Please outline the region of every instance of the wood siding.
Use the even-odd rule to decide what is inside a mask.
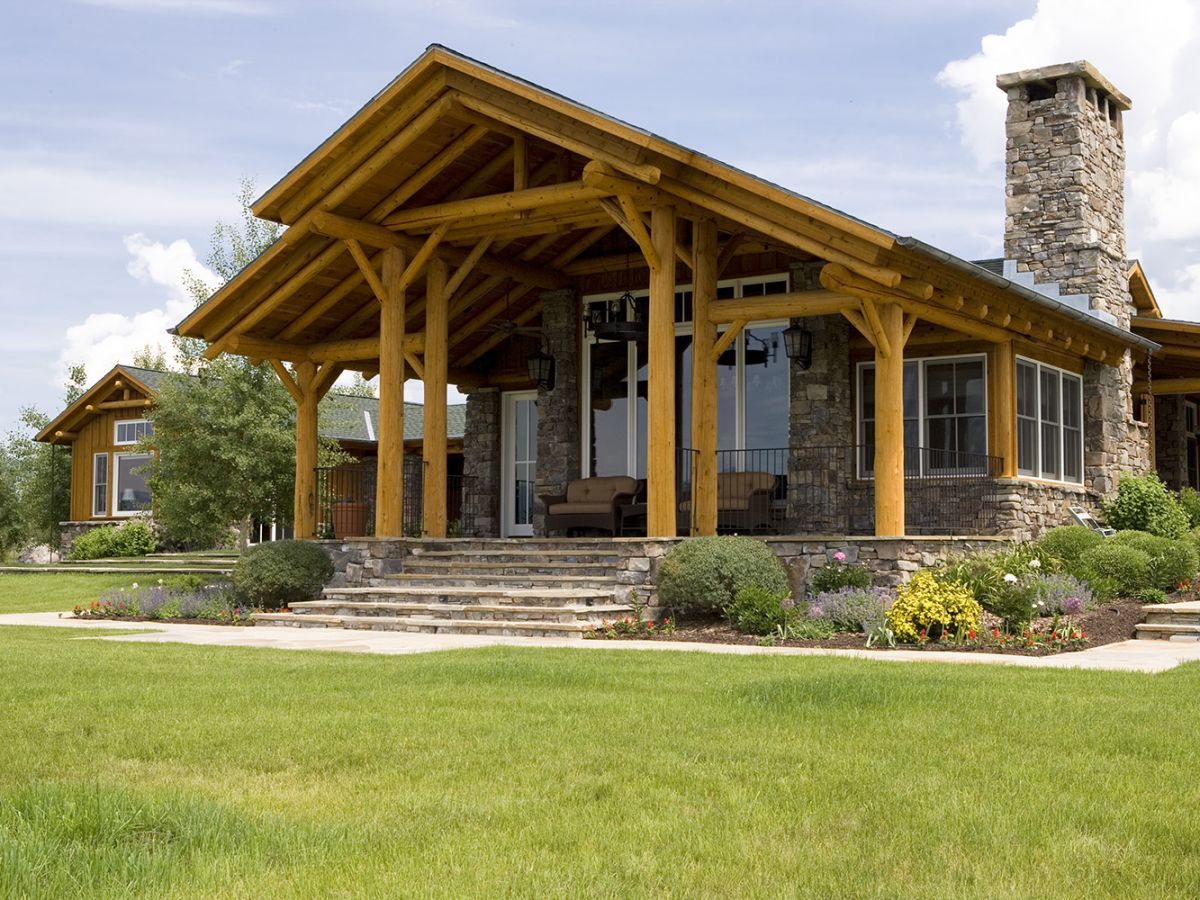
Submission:
[[[123,410],[100,411],[91,416],[78,429],[77,436],[72,443],[71,493],[70,518],[74,521],[118,518],[112,515],[112,486],[115,475],[115,453],[135,452],[134,445],[115,445],[115,427],[117,421],[144,419],[147,411],[139,409]],[[93,488],[94,456],[100,453],[109,454],[108,508],[105,515],[93,516]],[[140,396],[140,392],[133,391],[134,396]]]

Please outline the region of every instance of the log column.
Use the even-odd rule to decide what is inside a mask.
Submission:
[[[448,322],[447,269],[444,260],[430,259],[426,272],[426,306],[424,376],[423,437],[424,480],[423,485],[423,534],[428,537],[445,538],[447,531],[447,433]]]
[[[993,423],[989,453],[1003,457],[1001,476],[1007,478],[1017,478],[1017,424],[1016,420],[1015,349],[1012,341],[995,344],[990,359],[989,381],[995,386],[990,408],[994,411],[990,418]]]
[[[696,452],[693,462],[691,497],[694,532],[699,535],[714,535],[717,527],[716,455],[717,449],[717,362],[712,352],[716,339],[716,325],[708,320],[709,303],[716,298],[717,283],[718,231],[715,221],[706,219],[695,222],[693,233],[693,323],[691,405],[691,448]]]
[[[904,314],[897,303],[885,303],[878,306],[878,317],[884,341],[877,342],[875,353],[875,453],[874,468],[875,490],[875,532],[878,537],[903,537],[905,533],[903,373],[904,367]]]
[[[316,384],[317,368],[313,362],[302,362],[295,366],[296,384],[299,394],[296,398],[296,437],[294,515],[294,536],[298,539],[310,539],[315,537],[317,489],[316,472],[318,449],[318,405],[320,397]]]
[[[382,277],[384,296],[380,297],[379,438],[376,495],[376,536],[396,538],[403,536],[404,399],[405,361],[403,353],[405,332],[405,294],[401,281],[405,266],[404,253],[396,247],[383,250]]]
[[[655,257],[650,274],[648,359],[647,510],[647,537],[674,537],[677,533],[675,404],[675,346],[674,323],[676,212],[670,205],[653,208],[651,222],[652,241]]]

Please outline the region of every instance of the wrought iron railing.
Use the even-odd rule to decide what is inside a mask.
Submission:
[[[718,531],[729,533],[822,534],[874,534],[873,447],[804,447],[718,451],[717,470]],[[994,482],[1002,472],[1002,458],[930,448],[911,447],[905,448],[905,529],[908,534],[990,534],[997,530],[998,500]]]
[[[317,468],[317,537],[338,538],[375,535],[375,508],[377,471],[374,461],[341,466]],[[474,479],[468,476],[450,475],[447,479],[447,507],[448,535],[453,536],[472,536],[475,532],[475,522],[479,501],[474,489]],[[402,525],[405,536],[421,536],[424,489],[424,465],[419,457],[406,457],[404,465],[403,516]]]
[[[677,531],[680,536],[687,536],[694,533],[696,522],[695,504],[691,501],[694,478],[699,451],[689,448],[678,448],[676,466],[676,495],[678,506]]]

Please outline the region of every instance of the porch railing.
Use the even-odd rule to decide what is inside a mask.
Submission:
[[[317,468],[317,537],[338,538],[375,535],[375,508],[377,469],[374,462]],[[447,479],[447,519],[449,536],[471,536],[475,534],[475,520],[479,502],[474,486],[474,479],[468,476],[450,475]],[[424,466],[420,458],[406,458],[404,468],[404,493],[403,528],[405,536],[421,536],[424,487]]]

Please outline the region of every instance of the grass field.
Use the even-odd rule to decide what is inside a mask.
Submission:
[[[6,627],[0,638],[0,896],[764,895],[949,896],[1195,896],[1200,880],[1200,780],[1196,776],[1200,668],[1189,665],[1158,676],[827,659],[501,648],[391,657],[91,641],[72,631]]]
[[[0,573],[0,614],[33,612],[68,611],[77,603],[85,604],[94,599],[103,591],[137,584],[146,585],[156,583],[161,577],[167,585],[177,581],[180,576],[140,575],[135,574],[33,573]]]

